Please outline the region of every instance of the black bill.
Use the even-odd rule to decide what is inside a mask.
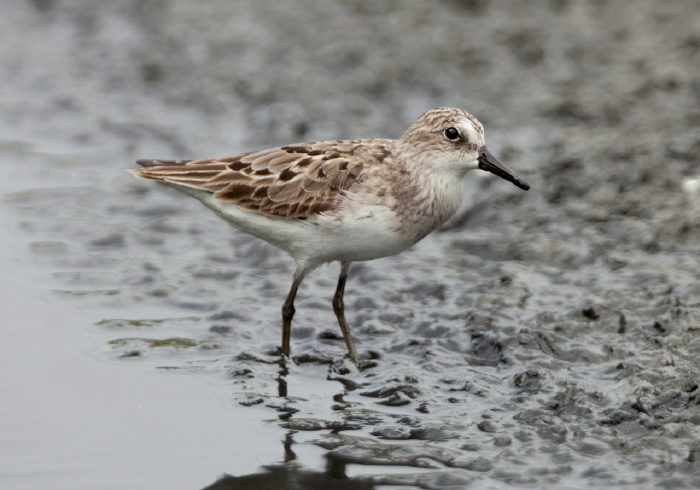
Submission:
[[[506,180],[511,182],[518,187],[524,190],[528,190],[531,187],[514,172],[501,162],[485,147],[483,147],[479,154],[478,160],[480,169],[490,172]]]

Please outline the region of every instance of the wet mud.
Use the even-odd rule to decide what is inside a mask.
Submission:
[[[110,2],[71,1],[28,2],[4,16],[3,32],[40,31],[43,36],[2,48],[4,117],[3,165],[26,165],[32,174],[24,187],[1,198],[18,216],[10,232],[26,234],[33,242],[23,253],[29,269],[42,270],[55,297],[86,310],[84,330],[111,333],[97,355],[129,368],[149,361],[168,373],[226,378],[234,411],[265,407],[270,417],[259,422],[279,426],[280,453],[270,456],[271,469],[223,478],[208,488],[245,488],[241,479],[313,486],[345,478],[349,489],[398,484],[427,488],[584,488],[697,488],[700,484],[700,7],[694,1],[586,2],[561,1],[321,2],[298,0],[267,2]],[[491,175],[474,171],[466,177],[464,206],[447,225],[402,255],[352,266],[346,289],[346,312],[362,361],[350,363],[330,304],[338,272],[337,263],[314,272],[299,290],[290,360],[279,358],[280,309],[291,280],[292,261],[280,251],[230,228],[192,198],[124,173],[136,158],[179,158],[224,156],[290,142],[345,137],[397,137],[423,110],[444,105],[463,107],[484,122],[490,149],[532,185],[527,194]],[[320,466],[301,457],[304,447],[318,450],[326,464]],[[94,304],[113,308],[113,318],[91,318]],[[157,308],[158,317],[135,316],[134,306]]]

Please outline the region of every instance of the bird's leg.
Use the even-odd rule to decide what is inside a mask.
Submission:
[[[360,359],[359,358],[344,315],[344,292],[347,276],[352,262],[344,261],[341,264],[340,274],[336,291],[333,300],[333,308],[338,320],[342,332],[344,337],[349,354],[352,360],[356,362]]]
[[[290,346],[291,324],[295,311],[294,302],[298,288],[302,281],[305,275],[305,270],[298,267],[293,276],[293,281],[289,292],[282,308],[282,353],[286,356],[290,357]]]

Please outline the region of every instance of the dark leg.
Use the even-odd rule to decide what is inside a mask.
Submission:
[[[359,358],[344,315],[344,292],[347,276],[352,262],[341,262],[341,269],[338,283],[333,302],[333,308],[338,320],[342,332],[344,337],[349,354],[352,360],[356,362],[360,359]]]
[[[294,303],[298,288],[304,277],[306,271],[298,267],[293,276],[293,280],[291,288],[285,301],[282,308],[282,353],[286,356],[290,356],[290,346],[291,324],[295,312]]]

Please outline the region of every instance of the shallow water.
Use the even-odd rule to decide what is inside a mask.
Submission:
[[[9,488],[258,488],[287,486],[469,488],[697,487],[700,483],[700,368],[699,170],[697,8],[693,2],[638,2],[634,16],[623,16],[615,3],[537,2],[521,8],[494,2],[391,3],[319,5],[300,0],[274,3],[206,1],[193,10],[185,3],[111,2],[109,6],[76,0],[0,7],[0,74],[0,223],[4,325],[0,461],[0,485]],[[490,148],[533,185],[527,194],[494,177],[474,172],[467,177],[464,207],[448,225],[402,255],[353,266],[346,290],[347,314],[363,363],[349,364],[330,304],[338,264],[317,270],[300,289],[292,338],[292,361],[282,365],[278,355],[280,306],[288,290],[293,263],[283,253],[229,228],[195,200],[152,182],[138,181],[124,171],[135,158],[221,156],[293,141],[342,137],[397,136],[421,111],[437,105],[463,106],[486,123]],[[319,47],[317,31],[299,28],[310,23],[333,35]]]

